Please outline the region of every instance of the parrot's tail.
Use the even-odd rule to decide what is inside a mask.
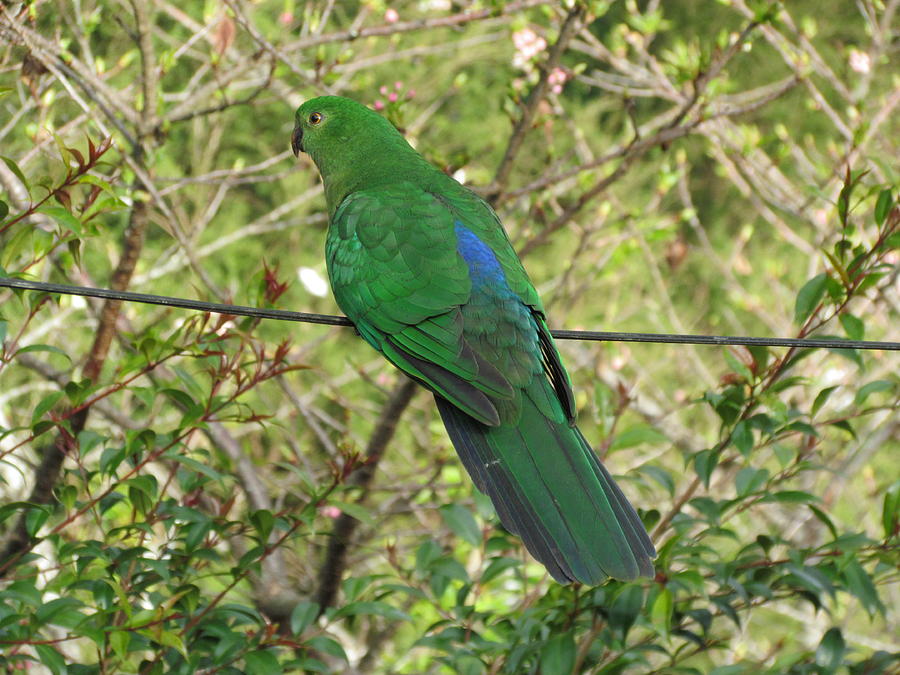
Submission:
[[[490,496],[503,526],[521,537],[531,555],[544,565],[556,580],[563,583],[573,581],[594,585],[610,577],[625,580],[654,575],[652,561],[656,552],[637,514],[576,426],[565,421],[553,421],[540,411],[526,393],[522,398],[522,411],[518,423],[491,427],[478,422],[439,396],[434,397],[448,433],[462,461],[478,488]]]

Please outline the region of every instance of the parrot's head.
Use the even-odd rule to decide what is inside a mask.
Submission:
[[[348,158],[355,154],[357,149],[369,148],[374,141],[396,139],[400,134],[385,118],[363,105],[351,99],[335,96],[323,96],[308,100],[296,110],[295,123],[291,138],[291,147],[296,157],[301,152],[307,152],[322,169],[321,160],[330,155],[337,154]]]
[[[388,120],[369,108],[351,99],[334,96],[322,96],[305,101],[296,111],[294,127],[291,138],[291,148],[295,155],[305,151],[316,164],[322,177],[330,208],[334,209],[343,197],[356,189],[395,179],[400,164],[417,164],[424,161],[407,142],[402,135]]]

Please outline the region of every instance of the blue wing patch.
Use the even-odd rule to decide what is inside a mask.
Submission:
[[[474,233],[460,222],[455,221],[455,231],[458,240],[457,250],[467,264],[473,284],[479,285],[487,281],[496,283],[501,282],[504,288],[508,288],[504,273],[493,251]]]

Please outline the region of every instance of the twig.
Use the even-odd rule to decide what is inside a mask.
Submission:
[[[501,4],[498,9],[491,7],[482,10],[468,11],[446,16],[399,22],[366,28],[344,30],[326,34],[308,36],[286,45],[282,50],[287,53],[307,49],[324,44],[339,42],[349,42],[368,37],[383,37],[402,33],[435,28],[457,26],[497,16],[508,16],[519,13],[526,9],[555,4],[547,0],[521,0]]]
[[[492,184],[487,190],[492,202],[497,202],[505,188],[516,157],[524,140],[526,133],[530,130],[539,105],[546,95],[548,88],[549,74],[557,67],[571,40],[578,31],[585,12],[584,6],[576,5],[568,14],[560,30],[559,36],[551,49],[546,61],[541,65],[539,79],[531,91],[522,109],[522,113],[510,137],[503,157],[498,167]]]
[[[358,503],[365,500],[376,469],[388,444],[394,435],[400,417],[410,402],[417,389],[415,381],[405,378],[396,386],[383,408],[365,451],[364,462],[356,468],[346,481],[348,485],[359,486],[362,490]],[[330,537],[324,561],[319,571],[315,601],[319,604],[321,614],[334,603],[339,585],[345,569],[347,554],[353,535],[359,524],[358,520],[344,512],[336,520]]]

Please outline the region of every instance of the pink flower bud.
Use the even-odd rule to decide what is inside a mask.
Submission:
[[[384,18],[387,23],[396,23],[399,19],[399,14],[394,8],[390,8],[385,11]]]
[[[338,518],[342,513],[340,509],[336,506],[324,506],[319,508],[319,513],[324,516],[329,518],[334,519]]]

